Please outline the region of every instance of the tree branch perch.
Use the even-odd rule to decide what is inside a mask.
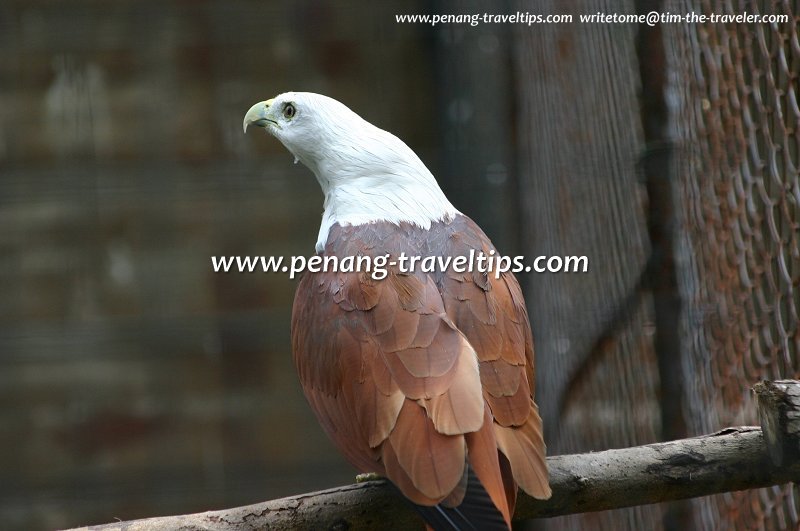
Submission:
[[[726,428],[711,435],[635,447],[582,454],[548,457],[553,497],[545,501],[535,500],[520,493],[514,520],[521,520],[619,508],[782,484],[798,480],[800,476],[800,460],[786,461],[794,453],[785,453],[779,465],[774,463],[760,427],[744,427]],[[392,486],[382,480],[363,483],[269,501],[244,507],[187,515],[162,517],[83,528],[103,531],[210,530],[237,530],[266,529],[277,530],[320,529],[341,530],[364,529],[407,529],[422,528],[419,519]],[[760,384],[756,386],[762,417],[775,414],[775,407],[780,408],[780,418],[786,418],[784,395],[792,399],[798,396],[800,382],[783,380],[779,386]],[[796,448],[799,434],[790,422],[771,422],[784,428],[778,435],[786,441],[784,446]],[[760,399],[765,389],[769,390],[769,400]]]

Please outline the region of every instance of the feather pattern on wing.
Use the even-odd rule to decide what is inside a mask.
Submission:
[[[533,355],[531,335],[521,291],[513,275],[445,272],[403,272],[389,265],[386,279],[374,280],[369,274],[329,272],[304,275],[299,284],[293,312],[292,331],[294,358],[305,394],[327,434],[359,470],[386,475],[414,504],[457,508],[466,495],[470,469],[509,526],[515,500],[513,482],[535,497],[549,497],[541,424],[533,398]],[[332,227],[323,255],[348,256],[411,255],[468,256],[470,251],[489,253],[493,248],[488,239],[470,219],[458,214],[452,221],[435,223],[427,230],[407,224],[376,223]],[[506,477],[510,467],[514,479]]]

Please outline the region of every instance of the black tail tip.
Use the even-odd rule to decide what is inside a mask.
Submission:
[[[415,509],[426,522],[431,527],[436,531],[509,531],[509,527],[499,509],[495,506],[487,492],[473,471],[472,467],[468,465],[468,476],[467,491],[461,504],[456,507],[446,507],[440,504],[435,506],[424,506],[412,504]]]

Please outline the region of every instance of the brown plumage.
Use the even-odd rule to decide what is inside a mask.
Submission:
[[[550,497],[540,417],[533,399],[534,374],[531,332],[520,287],[512,274],[458,273],[452,268],[424,274],[418,265],[416,273],[389,266],[387,278],[375,281],[369,273],[306,273],[297,288],[292,325],[294,357],[305,393],[322,426],[349,460],[361,471],[386,475],[412,503],[429,525],[438,529],[509,529],[518,486],[536,498]],[[450,259],[492,254],[494,248],[483,232],[448,201],[431,172],[410,148],[397,137],[370,124],[341,103],[326,96],[304,92],[288,92],[251,106],[242,125],[263,127],[314,173],[326,197],[316,250],[321,254],[339,258],[399,256]]]
[[[463,500],[470,468],[509,526],[516,499],[516,484],[536,499],[550,497],[541,422],[533,397],[534,381],[532,337],[520,286],[512,274],[456,273],[452,268],[431,274],[418,271],[407,274],[392,266],[384,280],[373,280],[369,273],[305,273],[298,287],[292,315],[292,337],[294,358],[305,394],[323,427],[350,462],[360,470],[387,476],[410,501],[422,506],[457,507]],[[468,257],[471,250],[488,254],[495,249],[476,223],[459,213],[450,221],[434,222],[429,230],[406,223],[376,222],[351,226],[333,225],[321,255],[352,256],[419,256]]]

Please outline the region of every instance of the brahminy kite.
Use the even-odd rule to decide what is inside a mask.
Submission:
[[[360,471],[387,477],[416,508],[428,525],[436,529],[510,529],[518,486],[537,499],[550,497],[541,419],[534,401],[534,371],[532,336],[522,292],[514,275],[451,267],[427,272],[397,265],[398,256],[466,257],[497,252],[483,231],[449,202],[431,172],[403,140],[369,123],[337,100],[314,93],[288,92],[251,106],[242,124],[263,127],[314,173],[324,193],[324,211],[316,247],[319,256],[391,256],[386,277],[377,281],[369,271],[306,272],[298,284],[292,314],[293,357],[304,392],[321,425],[347,459]]]

